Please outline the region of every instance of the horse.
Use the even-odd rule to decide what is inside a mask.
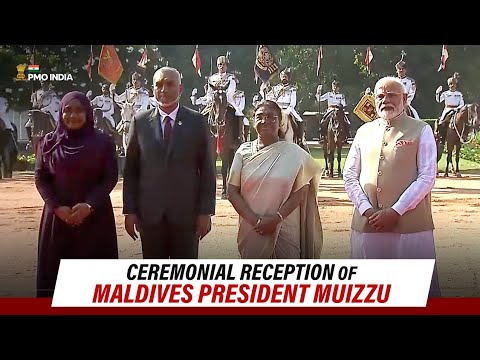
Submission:
[[[348,136],[344,119],[345,115],[343,108],[339,107],[335,107],[328,116],[326,120],[328,122],[326,138],[323,142],[323,148],[325,163],[325,171],[329,177],[333,177],[334,157],[335,149],[337,153],[337,160],[338,166],[337,170],[339,177],[342,175],[341,166],[341,156],[343,145]]]
[[[235,115],[235,110],[228,104],[226,92],[229,83],[216,86],[209,84],[213,91],[213,102],[207,106],[202,113],[207,116],[210,132],[211,147],[215,164],[219,155],[221,160],[222,188],[222,199],[227,199],[227,179],[231,164],[232,164],[235,152],[243,141],[243,122],[242,118]]]
[[[94,108],[93,110],[95,127],[100,131],[112,137],[116,146],[117,153],[120,153],[123,147],[123,140],[121,135],[117,131],[111,124],[109,120],[103,116],[103,112],[101,108]]]
[[[306,151],[310,153],[310,151],[306,142],[305,135],[305,128],[303,124],[304,123],[297,122],[291,114],[284,116],[283,113],[283,109],[282,112],[283,121],[287,120],[288,121],[287,126],[292,129],[293,133],[293,137],[292,141]]]
[[[38,146],[45,135],[50,132],[54,131],[56,126],[55,122],[49,113],[36,109],[31,109],[28,114],[32,124],[32,146],[33,154],[36,155],[38,150]]]
[[[122,138],[122,142],[121,151],[122,154],[126,154],[126,150],[128,142],[128,136],[130,125],[133,119],[135,112],[133,108],[133,104],[126,103],[118,106],[122,107],[121,108],[121,118],[120,122],[116,125],[116,130]]]
[[[5,178],[12,178],[13,170],[13,166],[15,162],[18,152],[17,144],[15,138],[16,136],[15,131],[13,132],[7,129],[3,121],[0,120],[0,166],[1,164],[0,173],[0,179]]]
[[[451,118],[449,122],[446,134],[447,158],[444,177],[449,177],[450,163],[453,168],[453,150],[455,147],[455,164],[454,173],[457,177],[461,177],[459,164],[460,156],[460,152],[462,144],[467,144],[475,138],[475,132],[480,130],[479,110],[480,106],[477,102],[471,104],[467,104],[460,108]],[[437,139],[437,163],[440,159],[445,145],[441,140],[437,129],[436,133]]]

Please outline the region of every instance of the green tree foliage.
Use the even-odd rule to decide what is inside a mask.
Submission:
[[[446,70],[438,72],[442,45],[370,45],[374,56],[369,74],[364,61],[367,45],[323,45],[323,58],[319,77],[316,73],[318,45],[271,45],[270,49],[280,68],[292,67],[292,81],[298,88],[297,105],[299,112],[317,110],[319,106],[314,97],[318,85],[323,84],[323,93],[330,90],[332,81],[337,78],[341,83],[341,90],[346,96],[350,113],[360,99],[366,87],[372,87],[381,76],[396,75],[395,64],[400,59],[402,51],[406,52],[407,75],[415,79],[417,84],[417,93],[413,104],[422,118],[436,118],[444,106],[435,102],[435,89],[440,85],[447,89],[446,80],[456,72],[460,74],[459,90],[463,92],[466,103],[477,101],[480,97],[480,85],[476,77],[480,62],[480,45],[450,45]],[[91,45],[6,45],[0,45],[0,92],[8,95],[12,108],[25,109],[30,107],[30,93],[39,87],[38,82],[16,82],[17,64],[29,64],[32,52],[35,47],[35,63],[39,65],[42,72],[72,73],[74,82],[57,82],[54,87],[60,94],[73,90],[87,91],[91,89],[95,96],[101,92],[101,85],[107,81],[97,74],[101,45],[93,45],[94,63],[92,70],[92,82],[88,77],[85,67],[90,54]],[[240,81],[238,86],[246,95],[248,113],[253,95],[257,93],[260,85],[254,82],[255,45],[198,45],[202,61],[201,78],[196,74],[192,62],[195,45],[147,45],[148,59],[145,74],[148,88],[152,86],[151,81],[155,69],[166,64],[176,67],[182,73],[185,92],[181,102],[190,106],[190,93],[193,88],[197,88],[201,96],[207,75],[216,72],[216,57],[230,52],[229,71],[235,73]],[[123,91],[131,73],[135,71],[145,45],[115,45],[123,65],[124,71],[117,85],[117,92]],[[278,75],[272,79],[272,83],[278,83]]]

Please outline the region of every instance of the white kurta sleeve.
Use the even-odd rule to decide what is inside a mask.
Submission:
[[[345,189],[348,196],[358,210],[360,214],[364,215],[364,212],[373,207],[369,201],[361,186],[359,181],[361,168],[361,154],[357,136],[355,137],[347,156],[344,167],[343,174]]]
[[[417,178],[403,193],[397,201],[392,207],[396,212],[402,215],[409,210],[414,209],[420,202],[432,189],[435,183],[437,168],[437,148],[433,132],[430,126],[425,126],[419,138],[419,144],[416,161],[417,161],[418,174]]]

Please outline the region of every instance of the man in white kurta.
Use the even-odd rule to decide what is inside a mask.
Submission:
[[[375,87],[376,112],[381,117],[359,128],[347,157],[343,175],[347,194],[354,205],[354,211],[351,228],[351,257],[370,259],[436,259],[433,231],[434,227],[431,208],[431,191],[435,183],[437,167],[437,151],[433,131],[427,123],[405,115],[406,98],[407,96],[405,88],[399,79],[394,77],[386,77],[379,80]],[[440,296],[437,271],[435,264],[429,296]]]

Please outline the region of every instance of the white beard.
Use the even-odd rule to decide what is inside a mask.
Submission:
[[[404,108],[400,110],[395,109],[391,110],[385,110],[379,111],[378,115],[382,118],[386,120],[392,120],[396,118],[402,114],[402,112],[403,114],[405,109]]]

